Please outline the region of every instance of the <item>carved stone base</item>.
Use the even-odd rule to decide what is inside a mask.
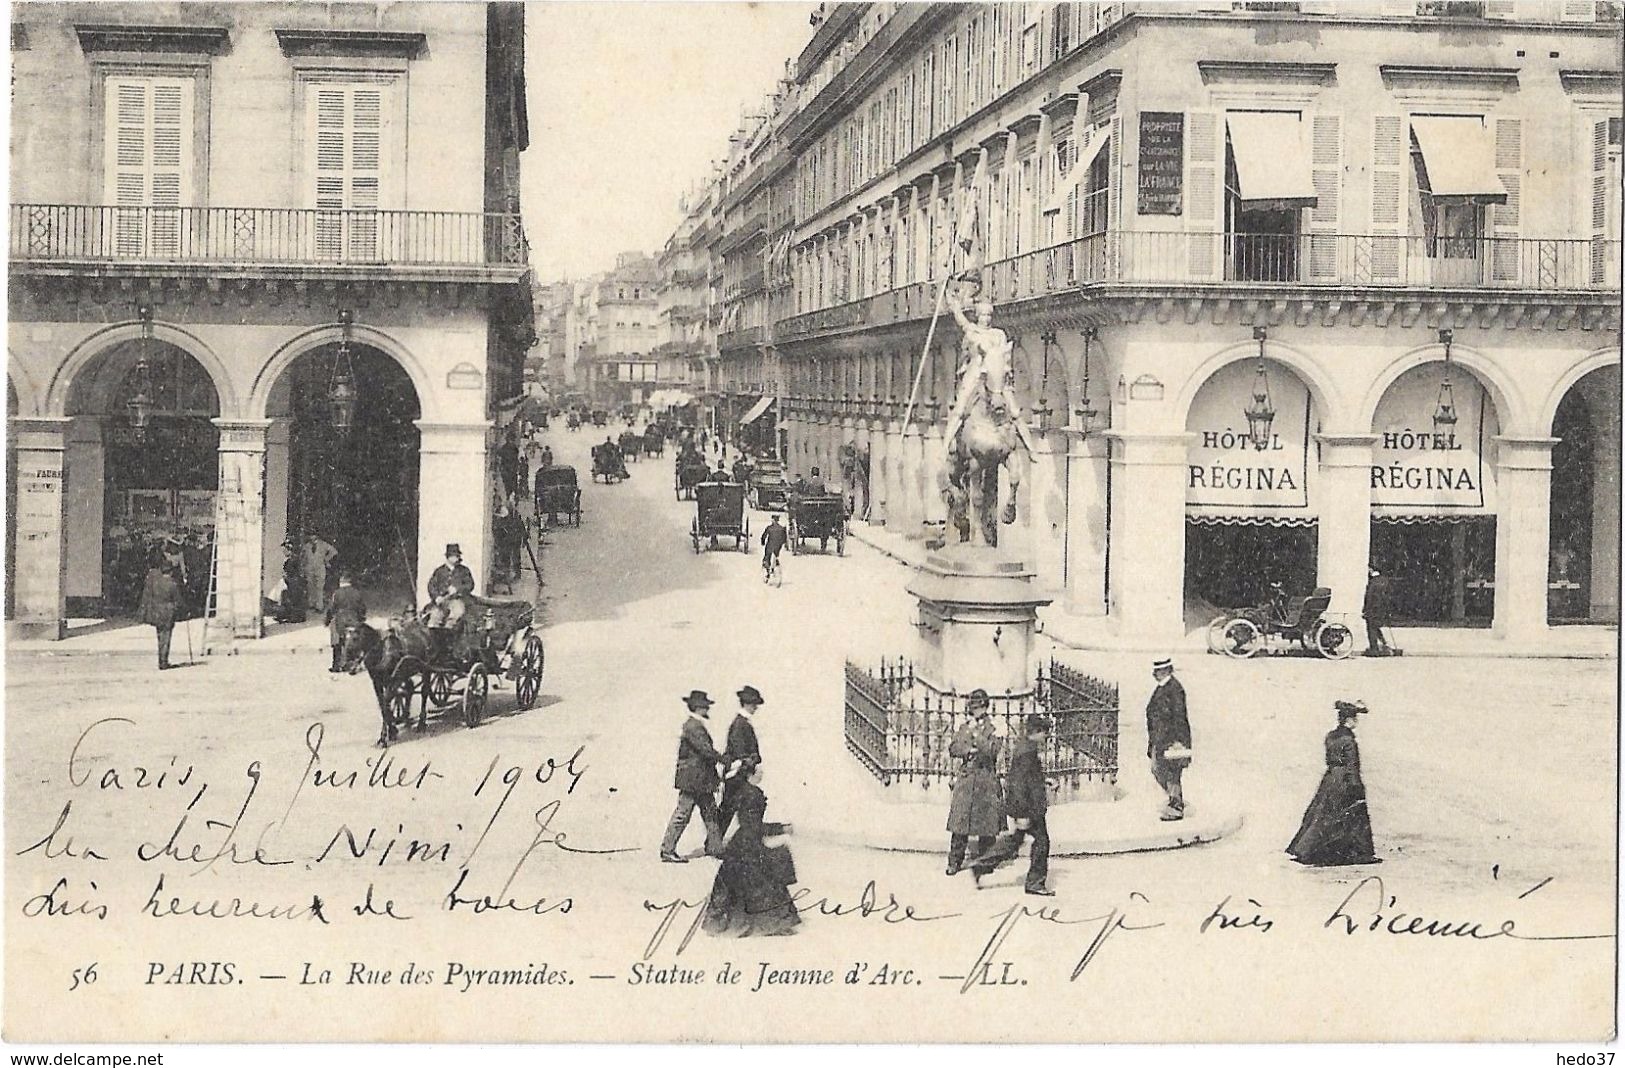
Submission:
[[[1002,556],[988,547],[950,546],[930,553],[907,588],[919,600],[918,631],[920,645],[915,667],[920,677],[939,690],[962,695],[980,687],[995,695],[1030,693],[1035,675],[1033,655],[1037,608],[1050,604],[1050,599],[1037,594],[1032,583],[1035,574],[1023,563]]]

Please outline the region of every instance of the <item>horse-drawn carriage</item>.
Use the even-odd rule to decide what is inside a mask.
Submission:
[[[748,551],[750,535],[749,523],[745,513],[745,487],[739,484],[702,481],[694,486],[694,498],[696,502],[696,515],[691,527],[691,536],[695,554],[702,551],[702,539],[708,539],[709,548],[717,549],[719,537],[732,537],[738,551]]]
[[[774,459],[764,458],[754,464],[750,473],[749,494],[751,506],[759,510],[779,510],[785,508],[788,489],[788,484],[784,476],[782,463]]]
[[[581,492],[577,482],[577,474],[574,467],[566,465],[554,465],[538,470],[535,483],[535,512],[538,517],[546,515],[550,525],[558,525],[561,516],[570,521],[571,525],[580,526],[582,512],[581,505]]]
[[[619,448],[623,458],[635,462],[641,458],[642,452],[642,437],[633,430],[629,429],[620,434],[618,440]]]
[[[575,431],[579,429],[581,425],[581,419],[579,415],[576,411],[572,410],[566,414],[566,429],[569,431]]]
[[[838,554],[844,555],[847,533],[847,513],[846,502],[842,494],[803,495],[791,494],[788,498],[788,538],[792,553],[799,555],[804,551],[806,539],[819,539],[821,551],[827,552],[830,540],[835,539]]]
[[[695,500],[695,488],[709,479],[711,472],[703,457],[696,453],[679,454],[675,461],[674,476],[674,489],[678,500]]]
[[[466,609],[461,626],[448,635],[450,641],[439,641],[427,623],[429,609],[397,619],[383,635],[363,623],[346,628],[342,650],[344,668],[354,675],[364,668],[371,678],[382,722],[378,745],[387,746],[410,719],[413,700],[419,700],[418,731],[426,730],[429,711],[455,711],[466,727],[476,726],[485,713],[494,673],[514,681],[517,710],[527,710],[535,706],[545,665],[544,643],[534,627],[534,607],[528,601],[494,600],[469,595],[464,598]]]
[[[1207,639],[1210,651],[1235,658],[1249,658],[1263,652],[1277,652],[1276,645],[1296,643],[1304,652],[1313,652],[1326,659],[1344,659],[1354,652],[1354,639],[1349,627],[1340,622],[1325,618],[1331,599],[1331,590],[1320,586],[1305,598],[1278,598],[1266,604],[1222,615],[1209,624]]]
[[[596,409],[591,412],[591,420],[594,426],[599,427],[606,426],[608,421],[608,412],[603,409]]]
[[[660,427],[656,425],[649,425],[642,437],[642,449],[645,456],[663,456],[665,449],[665,437]]]
[[[591,451],[592,465],[592,480],[597,481],[601,478],[605,484],[618,482],[629,477],[620,449],[609,441],[592,447]]]

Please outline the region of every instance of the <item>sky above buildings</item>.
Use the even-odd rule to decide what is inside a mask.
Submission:
[[[682,194],[710,176],[710,161],[724,156],[743,107],[756,108],[814,32],[807,19],[815,5],[804,2],[541,2],[527,5],[527,70],[530,146],[523,159],[523,211],[539,278],[578,277],[613,266],[615,253],[629,250],[658,251],[677,224]]]

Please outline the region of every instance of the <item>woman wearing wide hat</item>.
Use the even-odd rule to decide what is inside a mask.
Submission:
[[[1326,769],[1316,793],[1304,815],[1301,826],[1286,850],[1298,863],[1313,866],[1332,866],[1376,863],[1365,788],[1361,774],[1360,757],[1354,729],[1358,717],[1368,711],[1363,701],[1335,701],[1338,725],[1324,737]]]
[[[763,773],[761,764],[752,764],[738,795],[737,824],[726,836],[721,863],[707,903],[704,925],[709,933],[741,936],[791,934],[801,921],[788,887],[797,881],[793,858],[787,845],[773,840],[791,834],[792,825],[766,822],[767,797],[760,788]]]

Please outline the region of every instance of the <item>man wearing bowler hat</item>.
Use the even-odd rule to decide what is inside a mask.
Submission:
[[[683,699],[689,711],[680,735],[674,784],[680,795],[660,848],[660,860],[669,863],[683,863],[687,860],[676,852],[678,843],[695,809],[699,810],[706,829],[706,854],[715,856],[720,853],[722,836],[719,825],[715,792],[720,782],[717,766],[725,761],[723,755],[716,751],[706,723],[713,702],[703,690],[693,690]]]
[[[1191,758],[1191,735],[1187,716],[1186,695],[1181,683],[1175,678],[1172,659],[1162,658],[1153,663],[1154,689],[1147,706],[1148,757],[1154,780],[1167,796],[1160,816],[1162,821],[1177,821],[1183,818],[1185,806],[1182,789],[1182,775]]]
[[[763,762],[753,721],[754,717],[765,702],[759,691],[751,685],[746,685],[736,692],[741,707],[729,727],[724,750],[725,776],[719,814],[719,833],[725,836],[737,810],[739,797],[753,769]]]
[[[972,862],[973,875],[979,888],[982,878],[1000,865],[1016,858],[1023,838],[1032,838],[1029,866],[1024,882],[1024,891],[1030,895],[1048,897],[1056,895],[1047,885],[1048,863],[1051,845],[1047,829],[1048,786],[1043,770],[1041,752],[1052,726],[1048,716],[1033,714],[1024,718],[1021,738],[1013,744],[1006,780],[1005,812],[1014,821],[1015,831],[1000,835],[994,847]]]

